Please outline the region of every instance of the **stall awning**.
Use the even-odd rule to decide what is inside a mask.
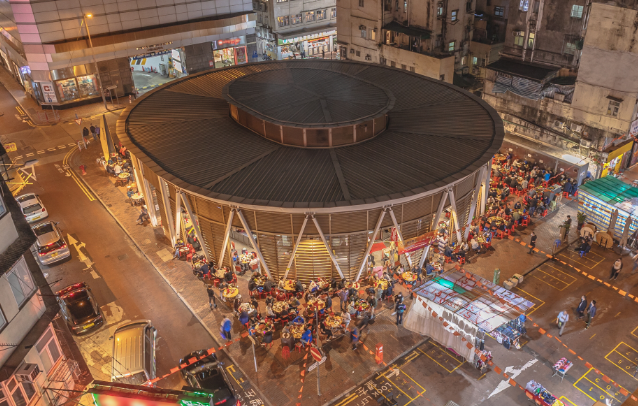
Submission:
[[[402,33],[411,37],[416,37],[422,39],[429,39],[431,35],[431,31],[417,27],[409,27],[401,25],[398,21],[393,21],[383,26],[384,31],[385,30]]]
[[[508,322],[517,318],[531,308],[534,304],[504,288],[493,283],[479,276],[466,272],[450,272],[429,281],[414,291],[417,295],[430,301],[461,317],[470,323],[477,326],[488,333]]]
[[[579,187],[579,192],[585,192],[608,204],[613,205],[624,202],[629,199],[638,198],[638,189],[612,176],[608,176],[585,183]]]

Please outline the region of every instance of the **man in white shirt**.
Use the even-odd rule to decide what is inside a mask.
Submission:
[[[114,166],[114,172],[117,177],[120,173],[121,173],[122,169],[120,165],[118,164],[120,163],[116,163]]]
[[[562,336],[563,331],[565,327],[566,323],[569,319],[569,314],[565,311],[561,311],[558,316],[557,319],[557,324],[560,330],[559,331],[559,337]]]

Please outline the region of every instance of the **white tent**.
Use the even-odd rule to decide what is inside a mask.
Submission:
[[[462,270],[458,272],[449,272],[426,283],[414,291],[417,296],[405,318],[404,324],[405,328],[423,335],[427,335],[447,348],[452,349],[469,361],[473,360],[475,338],[480,329],[488,333],[523,314],[534,304],[515,294],[483,278]]]

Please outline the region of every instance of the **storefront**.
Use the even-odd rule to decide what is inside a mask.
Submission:
[[[246,44],[246,36],[241,36],[239,37],[219,40],[212,42],[214,67],[219,68],[244,64],[248,62],[248,58]]]
[[[633,147],[634,141],[630,139],[619,144],[610,146],[603,151],[603,164],[601,177],[618,174],[622,170],[626,169],[628,167],[631,160],[631,152]]]
[[[336,38],[337,40],[337,30],[331,30],[301,36],[293,34],[289,37],[285,37],[285,34],[280,35],[278,40],[277,55],[277,59],[298,59],[302,57],[302,50],[305,57],[321,57],[325,54],[337,51]]]
[[[613,237],[620,240],[625,230],[626,224],[628,218],[632,219],[627,235],[632,236],[638,229],[638,206],[633,204],[634,199],[638,198],[638,189],[612,176],[601,178],[584,184],[579,188],[578,195],[578,212],[586,214],[586,223],[593,223],[596,227],[598,231],[607,231],[610,227],[614,216],[614,212],[618,212],[615,219],[615,223],[613,227]]]

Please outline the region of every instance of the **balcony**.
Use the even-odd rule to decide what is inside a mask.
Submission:
[[[406,69],[409,69],[415,72],[435,79],[440,79],[443,75],[445,81],[451,83],[452,81],[454,69],[454,56],[446,55],[436,55],[415,49],[410,50],[410,47],[406,45],[388,44],[382,44],[381,49],[382,57],[387,60],[386,64],[400,68],[405,65]]]

